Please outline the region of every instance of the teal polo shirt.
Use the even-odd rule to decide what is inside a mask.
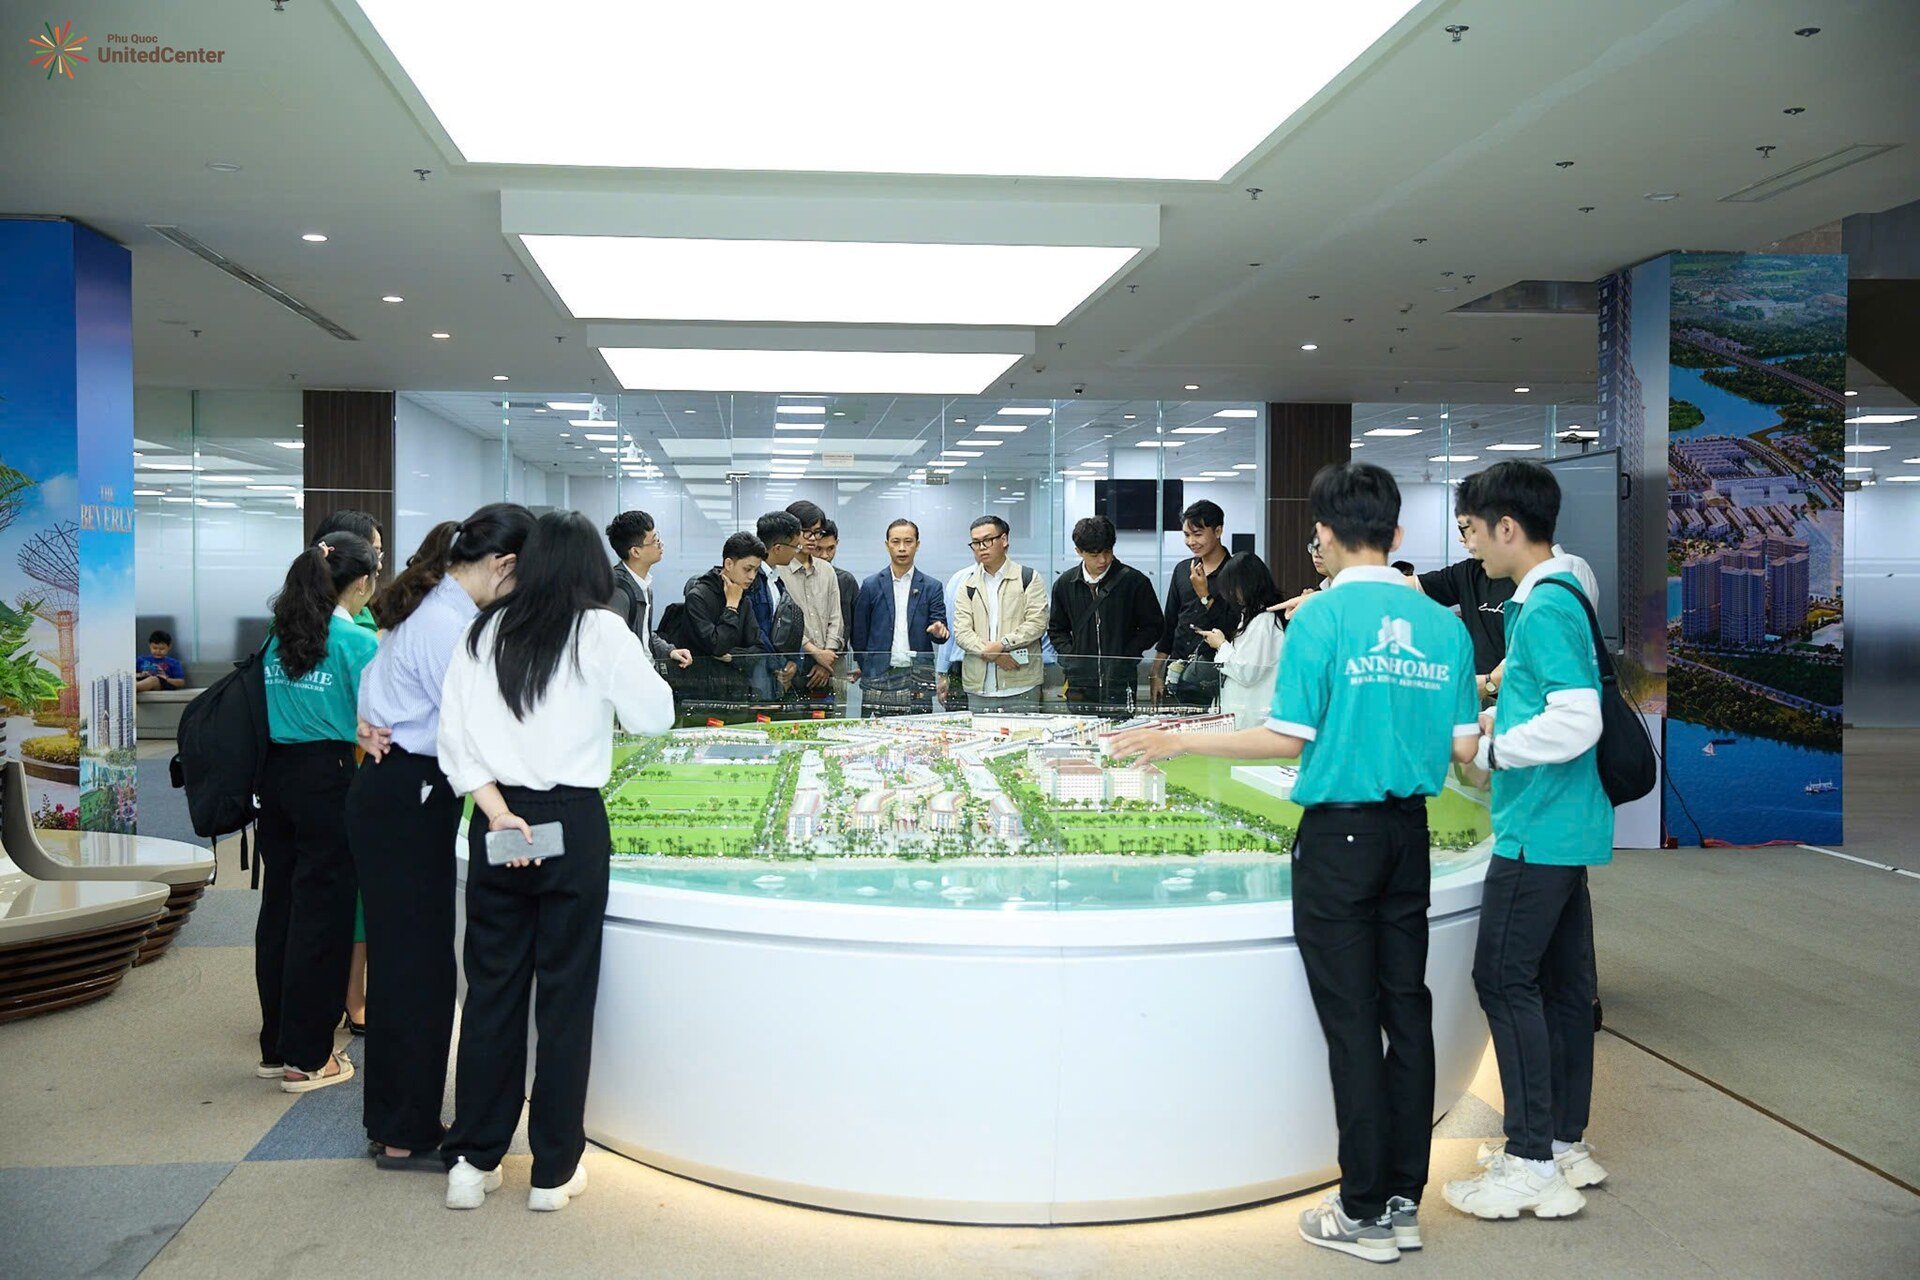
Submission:
[[[270,737],[275,744],[326,741],[355,742],[358,721],[357,700],[360,674],[375,655],[378,643],[376,636],[337,609],[329,621],[327,652],[321,664],[295,681],[288,680],[280,661],[278,636],[271,637],[264,654],[264,669]]]
[[[1354,566],[1340,572],[1329,589],[1313,595],[1297,610],[1288,628],[1268,729],[1306,741],[1291,798],[1298,804],[1359,803],[1438,794],[1444,786],[1455,738],[1477,736],[1478,699],[1472,642],[1464,626],[1452,612],[1408,586],[1403,575],[1385,566]]]
[[[1496,769],[1491,782],[1491,816],[1495,839],[1494,854],[1545,866],[1601,865],[1611,861],[1615,814],[1600,782],[1594,747],[1569,762]],[[1544,713],[1552,694],[1577,690],[1602,690],[1590,625],[1579,600],[1563,588],[1538,589],[1538,582],[1549,577],[1579,586],[1570,573],[1557,569],[1557,559],[1530,574],[1503,609],[1507,639],[1506,668],[1495,708],[1495,737]]]

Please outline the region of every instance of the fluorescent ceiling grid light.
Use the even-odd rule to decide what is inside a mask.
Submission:
[[[1016,434],[1024,432],[1029,424],[1021,423],[987,423],[979,426],[975,430],[985,433]]]
[[[1846,420],[1848,425],[1882,425],[1903,423],[1913,421],[1919,415],[1911,414],[1864,414]]]
[[[1190,435],[1211,435],[1225,432],[1228,428],[1217,426],[1184,426],[1173,429],[1173,434]]]
[[[1881,444],[1859,444],[1848,444],[1844,446],[1844,452],[1852,454],[1862,454],[1889,451],[1893,446]]]
[[[1075,464],[1077,467],[1088,468],[1105,468],[1109,465],[1107,461],[1103,459],[1097,459],[1080,462]]]
[[[1527,451],[1538,451],[1543,447],[1538,444],[1500,443],[1487,446],[1490,451],[1516,452]]]
[[[1217,412],[1212,416],[1219,418],[1250,419],[1258,417],[1258,411],[1253,409],[1225,409]]]
[[[468,0],[457,23],[419,0],[360,0],[358,7],[467,163],[644,169],[959,174],[1219,181],[1417,6],[1410,0],[1356,0],[1309,6],[1253,2],[1115,10],[1109,0],[1060,0],[1044,5],[995,0],[964,6],[905,7],[880,0],[850,0],[827,11],[808,6],[756,6],[747,21],[731,6],[611,4],[601,0],[550,0],[540,22],[580,49],[673,51],[650,60],[645,76],[571,74],[561,93],[526,72],[527,9],[516,0]],[[1009,29],[1019,29],[1024,48],[1072,50],[1081,66],[1131,66],[1147,48],[1162,66],[1215,67],[1223,49],[1262,49],[1262,74],[1212,76],[1203,94],[1090,95],[1074,76],[1032,76],[1032,60],[1007,56]],[[882,68],[883,110],[871,93],[808,92],[801,72],[830,67]],[[966,93],[898,91],[965,78]],[[727,93],[716,99],[711,70],[723,60],[729,68]],[[635,121],[674,121],[673,128],[633,128]]]
[[[619,439],[618,434],[598,433],[584,433],[583,438],[589,441],[601,442],[616,441]]]
[[[788,454],[811,455],[815,446],[776,446],[771,450],[775,454]]]
[[[150,497],[163,496],[166,491],[155,489],[137,489],[133,490],[134,497]]]
[[[181,472],[192,471],[196,468],[189,463],[144,462],[138,470],[161,471],[177,471]]]
[[[1144,448],[1155,448],[1170,449],[1184,447],[1185,441],[1171,441],[1150,440],[1137,442],[1135,447]]]
[[[1886,478],[1888,483],[1905,483],[1920,482],[1920,475],[1900,475],[1898,476],[1891,476]]]
[[[1842,471],[1846,474],[1871,474],[1875,468],[1869,467],[1861,466],[1859,467],[1844,467]]]
[[[825,414],[825,405],[803,405],[781,404],[776,409],[776,415],[818,415]]]
[[[1460,455],[1445,454],[1432,456],[1427,460],[1431,462],[1450,463],[1464,463],[1478,460],[1478,455]]]
[[[255,477],[244,474],[201,474],[200,483],[207,484],[242,484]]]
[[[1913,465],[1920,464],[1920,457],[1915,457],[1911,458],[1902,459],[1902,463],[1906,465]]]
[[[1237,479],[1239,474],[1235,471],[1229,470],[1212,470],[1201,473],[1209,477],[1224,479]]]
[[[773,427],[777,431],[798,431],[819,432],[825,430],[825,423],[785,422],[776,422]]]
[[[567,419],[568,425],[574,427],[611,427],[617,425],[617,421],[613,416],[609,415],[598,418],[594,417]]]
[[[1054,326],[1140,252],[1134,247],[905,243],[524,234],[520,238],[571,314],[578,319],[886,324]]]
[[[304,450],[304,441],[274,441],[275,445],[284,449],[295,450]]]
[[[846,394],[879,394],[978,395],[1022,355],[1015,352],[985,353],[627,347],[600,347],[600,353],[625,388],[664,391],[726,391],[780,393],[799,385]]]
[[[984,456],[979,451],[954,450],[944,450],[940,456],[946,458],[976,459]]]
[[[1362,433],[1368,437],[1387,437],[1391,438],[1408,437],[1421,434],[1424,429],[1418,428],[1375,428]]]
[[[1195,484],[1216,482],[1212,477],[1202,474],[1195,476],[1180,477],[1183,483],[1191,483]]]
[[[1003,441],[969,438],[957,442],[960,446],[976,448],[997,447],[1007,443]]]
[[[1257,469],[1258,464],[1252,463],[1242,463],[1238,464],[1234,464],[1234,469],[1238,471],[1244,471]]]
[[[1050,415],[1053,411],[1050,407],[1026,407],[1006,406],[998,411],[1000,415],[1012,417],[1041,417]]]
[[[597,403],[592,401],[585,402],[571,401],[549,401],[545,403],[550,410],[565,412],[591,412],[597,407]]]

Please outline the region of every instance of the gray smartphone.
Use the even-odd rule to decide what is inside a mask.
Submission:
[[[553,859],[565,854],[563,826],[559,821],[531,825],[529,832],[533,841],[529,845],[526,835],[516,829],[489,831],[486,836],[487,859],[490,865],[500,866],[519,859]]]

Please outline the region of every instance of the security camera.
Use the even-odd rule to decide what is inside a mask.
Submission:
[[[1086,394],[1087,388],[1084,383],[1074,384],[1072,391],[1077,396],[1082,396]]]

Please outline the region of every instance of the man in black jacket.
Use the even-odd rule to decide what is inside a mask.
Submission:
[[[1133,708],[1141,654],[1155,643],[1165,618],[1148,577],[1114,558],[1116,527],[1104,515],[1080,519],[1071,534],[1081,564],[1061,575],[1053,586],[1048,634],[1066,677],[1066,698],[1071,702],[1094,705],[1120,712]]]
[[[1210,586],[1211,578],[1230,558],[1223,542],[1224,512],[1216,502],[1203,499],[1188,506],[1181,517],[1185,543],[1192,555],[1172,568],[1163,611],[1164,620],[1151,675],[1151,693],[1156,706],[1163,702],[1170,667],[1176,664],[1181,675],[1172,691],[1176,703],[1201,706],[1211,704],[1220,686],[1209,652],[1198,633],[1218,628],[1231,634],[1238,622]]]
[[[656,663],[672,662],[685,669],[693,658],[686,649],[676,647],[654,629],[652,573],[665,551],[651,515],[637,509],[620,513],[604,531],[618,563],[614,572],[615,594],[609,605],[625,619],[629,627],[647,648]]]
[[[745,596],[759,574],[766,548],[753,533],[741,532],[731,535],[723,545],[723,563],[686,582],[678,635],[670,637],[690,650],[693,660],[688,676],[689,692],[696,696],[740,702],[750,696],[749,666],[762,660],[760,631]]]

